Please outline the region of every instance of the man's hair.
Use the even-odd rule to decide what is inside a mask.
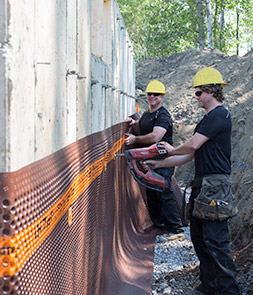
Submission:
[[[215,97],[217,101],[222,102],[223,102],[225,98],[223,93],[222,91],[222,87],[219,85],[203,85],[198,87],[204,92],[209,93],[213,93],[213,97]]]

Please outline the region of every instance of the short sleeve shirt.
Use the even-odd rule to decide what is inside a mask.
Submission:
[[[141,135],[145,135],[152,132],[154,127],[162,127],[167,130],[163,138],[162,137],[162,141],[165,141],[172,145],[173,143],[172,137],[173,135],[173,121],[169,112],[162,106],[156,111],[151,113],[148,111],[144,112],[139,122],[140,129],[140,133]]]
[[[195,176],[204,176],[212,174],[231,174],[231,163],[230,159],[231,155],[231,131],[232,127],[231,118],[229,111],[223,106],[218,106],[207,114],[206,114],[196,127],[195,131],[209,138],[195,153]]]

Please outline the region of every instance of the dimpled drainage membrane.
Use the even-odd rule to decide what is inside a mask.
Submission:
[[[82,139],[43,159],[14,172],[0,173],[0,294],[6,294],[10,295],[19,294],[26,295],[55,294],[94,295],[98,294],[113,295],[135,295],[150,294],[152,277],[155,233],[150,220],[146,204],[146,197],[144,191],[132,178],[126,166],[124,157],[115,157],[115,153],[122,153],[124,149],[124,134],[127,128],[126,122],[113,126],[101,132],[93,134]]]

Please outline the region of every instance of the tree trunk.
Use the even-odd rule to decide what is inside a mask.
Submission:
[[[222,0],[221,5],[221,9],[220,24],[220,28],[219,43],[219,48],[222,52],[224,48],[223,49],[224,45],[223,35],[224,25],[224,0]]]
[[[239,55],[239,19],[240,17],[239,8],[238,6],[236,11],[237,15],[237,20],[236,35],[237,45],[236,49],[237,47],[236,53],[238,57]]]
[[[218,0],[215,0],[215,11],[213,17],[213,38],[214,48],[218,48],[218,31],[217,33],[218,29],[218,11],[219,5]]]
[[[198,23],[199,31],[199,46],[200,50],[203,50],[205,46],[205,38],[204,21],[204,16],[203,9],[202,0],[196,0],[197,10]]]
[[[207,34],[208,48],[213,49],[212,31],[212,19],[211,6],[210,1],[212,0],[206,0],[206,7],[207,23]]]

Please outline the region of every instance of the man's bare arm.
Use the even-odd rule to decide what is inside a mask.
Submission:
[[[147,169],[146,165],[149,164],[151,164],[152,168],[155,169],[159,168],[170,167],[179,166],[186,163],[190,161],[194,158],[194,153],[190,153],[190,154],[174,156],[171,156],[162,160],[145,160],[145,162],[143,164],[144,169],[148,170]]]
[[[194,152],[202,146],[205,142],[209,140],[209,138],[201,134],[196,132],[194,135],[183,144],[177,147],[174,147],[165,142],[161,142],[161,146],[165,148],[170,156],[178,155],[182,155],[189,154]]]
[[[142,135],[136,136],[132,134],[126,133],[127,137],[125,140],[125,144],[128,145],[136,143],[145,144],[152,144],[161,141],[166,132],[166,129],[162,127],[157,126],[155,127],[154,127],[152,132],[145,135]]]

